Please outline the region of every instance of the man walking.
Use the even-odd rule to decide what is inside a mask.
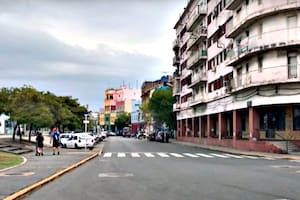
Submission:
[[[60,154],[59,149],[60,143],[60,139],[59,130],[58,132],[57,128],[53,128],[51,137],[50,144],[52,141],[53,149],[53,155],[55,155],[56,151],[58,156]]]

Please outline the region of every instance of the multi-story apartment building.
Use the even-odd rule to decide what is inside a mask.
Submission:
[[[202,68],[204,74],[197,77],[203,77],[191,81],[189,86],[192,90],[191,99],[186,107],[184,99],[185,92],[183,87],[185,75],[183,69],[185,60],[193,60],[192,49],[183,51],[185,43],[180,42],[184,35],[183,33],[193,35],[195,29],[188,27],[194,20],[193,13],[203,13],[194,11],[200,8],[206,1],[196,0],[190,0],[186,8],[175,26],[177,39],[173,46],[175,53],[174,65],[178,68],[179,74],[175,87],[174,95],[178,97],[174,109],[177,113],[177,131],[179,140],[197,143],[231,147],[240,149],[279,152],[286,151],[286,146],[297,148],[300,144],[300,99],[299,58],[299,34],[300,0],[294,0],[208,0],[205,16],[197,21],[200,26],[204,24],[207,28],[206,44],[207,50],[207,58],[205,66],[200,62],[191,68],[192,75],[196,74],[196,67]],[[184,54],[189,54],[188,58],[184,58]],[[202,48],[198,45],[198,50]]]
[[[125,86],[122,86],[118,89],[107,89],[105,92],[105,97],[104,106],[105,104],[104,112],[101,112],[99,117],[100,121],[100,126],[105,128],[106,129],[111,130],[115,130],[114,123],[116,118],[119,113],[131,113],[132,111],[132,101],[140,100],[141,92],[139,89],[130,89]]]

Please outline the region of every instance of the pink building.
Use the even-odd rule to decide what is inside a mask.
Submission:
[[[212,0],[208,1],[196,0],[190,0],[186,8],[175,26],[177,38],[174,43],[173,48],[175,52],[174,64],[177,68],[178,74],[174,94],[178,98],[173,110],[177,113],[177,132],[179,140],[197,143],[223,146],[247,150],[278,152],[291,151],[300,147],[300,81],[299,76],[300,70],[298,62],[299,58],[300,35],[298,34],[300,27],[299,16],[300,0],[274,0],[270,1],[254,0]],[[203,54],[206,46],[207,54]]]

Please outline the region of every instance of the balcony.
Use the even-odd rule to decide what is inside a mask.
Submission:
[[[264,52],[276,49],[283,49],[289,47],[300,47],[300,34],[299,36],[300,27],[296,27],[292,29],[287,29],[273,30],[269,32],[264,33],[260,36],[256,35],[248,38],[244,38],[239,45],[237,45],[232,49],[228,51],[227,55],[227,59],[225,63],[228,66],[236,66],[243,61],[247,60],[251,57],[255,56]]]
[[[206,83],[207,81],[207,74],[204,72],[200,72],[202,73],[198,73],[192,76],[192,81],[190,85],[188,86],[191,88],[192,88],[200,84]]]
[[[207,57],[207,51],[205,50],[199,50],[194,53],[192,54],[191,55],[187,62],[187,68],[190,69],[191,69],[196,66],[201,64],[202,63],[206,61]]]
[[[242,0],[227,0],[226,4],[225,9],[229,10],[233,10],[237,9],[239,5],[244,1]]]
[[[178,51],[180,47],[180,44],[178,39],[175,39],[173,42],[173,48],[171,48],[175,51]]]
[[[228,26],[228,32],[225,37],[233,38],[237,37],[241,32],[245,31],[246,28],[263,18],[285,12],[298,10],[300,6],[300,0],[296,0],[294,3],[290,3],[287,1],[283,2],[275,1],[262,1],[262,4],[259,6],[254,6],[254,4],[249,4],[249,6],[241,11],[240,14],[235,14],[233,17],[233,21],[231,26],[232,27]],[[243,0],[239,0],[237,1],[233,1],[234,3],[236,2],[241,3],[239,2]]]
[[[201,43],[201,42],[206,40],[207,36],[207,28],[204,26],[198,26],[198,28],[192,33],[191,33],[189,41],[188,40],[187,46],[188,50],[190,50],[194,47]]]
[[[199,6],[201,5],[199,5],[195,7],[190,16],[189,20],[187,24],[187,31],[190,32],[193,30],[198,23],[199,22],[204,18],[205,18],[207,11],[207,6],[206,4],[204,5]]]
[[[179,103],[175,103],[174,105],[173,103],[173,110],[174,112],[179,111],[180,111],[180,104]]]
[[[105,99],[105,106],[115,106],[116,105],[116,101],[115,100]]]
[[[192,107],[205,103],[205,100],[202,95],[197,95],[199,96],[195,96],[194,99],[193,97],[191,102],[190,105]]]
[[[296,72],[292,73],[289,74],[287,65],[279,65],[277,66],[270,66],[262,69],[262,71],[257,71],[259,70],[248,72],[247,74],[243,74],[230,80],[229,83],[226,88],[228,93],[232,93],[253,87],[261,86],[266,85],[290,83],[296,82],[296,83],[300,82],[299,74],[299,70],[294,71]],[[294,68],[299,69],[300,65],[298,65]]]
[[[180,63],[180,58],[179,57],[175,55],[173,58],[173,66],[177,67]]]

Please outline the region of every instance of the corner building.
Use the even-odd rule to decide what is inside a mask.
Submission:
[[[176,78],[174,92],[176,99],[173,110],[177,113],[177,136],[178,140],[196,143],[229,147],[238,149],[271,152],[284,152],[299,149],[300,143],[300,89],[299,68],[300,22],[300,0],[211,0],[205,1],[190,0],[175,27],[177,37],[172,47],[175,53],[174,62]],[[190,43],[195,40],[195,35],[200,36],[196,31],[198,26],[206,27],[206,36],[201,36],[205,39],[194,42],[195,46],[189,47]],[[197,56],[201,61],[193,61],[194,52],[198,52]],[[200,8],[206,5],[206,11],[201,12]],[[188,37],[185,49],[184,34]],[[191,78],[185,82],[188,73]],[[199,15],[195,21],[195,13]],[[207,52],[205,56],[199,52]],[[185,67],[185,60],[187,60],[187,66]],[[184,88],[189,88],[191,92]],[[184,72],[185,68],[188,72]]]

